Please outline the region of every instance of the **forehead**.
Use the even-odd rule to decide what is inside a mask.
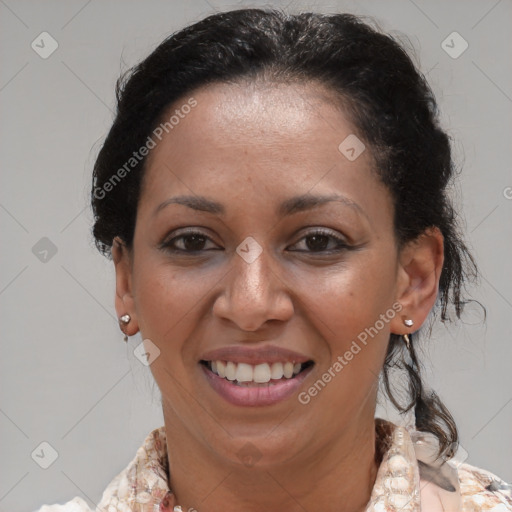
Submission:
[[[207,195],[212,192],[236,195],[237,191],[249,199],[248,184],[257,198],[261,194],[268,198],[274,195],[280,200],[306,192],[330,193],[341,190],[348,196],[357,195],[364,189],[370,197],[373,191],[382,196],[382,186],[372,171],[373,161],[369,151],[364,151],[354,162],[347,159],[340,151],[339,146],[347,137],[355,135],[355,128],[343,114],[331,92],[317,84],[290,84],[270,85],[248,84],[214,84],[197,90],[173,104],[163,117],[164,122],[174,114],[178,121],[162,138],[148,156],[142,196],[153,202],[174,194],[194,194]],[[193,108],[181,109],[192,97],[195,103]]]
[[[307,83],[283,83],[271,84],[260,81],[258,82],[245,82],[234,84],[214,84],[198,90],[194,95],[198,101],[199,106],[203,105],[202,113],[206,115],[213,114],[215,119],[208,118],[209,122],[214,122],[224,127],[228,125],[235,130],[247,129],[257,132],[261,129],[270,130],[269,136],[273,137],[278,133],[281,139],[304,135],[308,127],[316,123],[325,124],[324,129],[335,129],[330,118],[338,112],[334,95],[323,86],[315,82]],[[260,137],[265,132],[259,132]]]
[[[321,166],[343,162],[338,147],[340,142],[356,130],[341,112],[333,94],[320,84],[311,83],[273,84],[248,82],[237,84],[217,83],[198,89],[178,100],[165,112],[161,119],[162,140],[157,140],[156,148],[152,149],[147,159],[146,168],[150,171],[165,164],[175,170],[182,166],[194,167],[194,162],[217,156],[222,157],[227,164],[230,159],[250,154],[255,164],[265,161],[269,164],[280,161],[317,162]],[[359,164],[369,163],[369,155],[364,155]],[[195,106],[189,108],[192,99]]]

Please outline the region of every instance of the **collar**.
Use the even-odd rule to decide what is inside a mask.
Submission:
[[[416,431],[413,427],[398,426],[386,420],[375,418],[377,456],[381,460],[369,501],[365,512],[420,512],[420,500],[430,512],[440,512],[444,510],[457,511],[463,510],[456,467],[436,458],[437,439],[431,434]],[[168,487],[169,468],[168,464],[165,425],[154,430],[149,434],[131,462],[107,487],[98,506],[101,510],[130,512],[172,512],[175,503],[173,494]]]
[[[376,418],[376,432],[377,446],[381,449],[382,457],[366,512],[421,512],[421,502],[424,509],[433,512],[441,512],[445,511],[456,512],[462,510],[462,501],[458,475],[456,466],[437,456],[438,440],[433,434],[418,431],[413,427],[398,426],[388,421]]]

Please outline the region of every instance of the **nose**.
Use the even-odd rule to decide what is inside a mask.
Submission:
[[[267,321],[276,320],[287,321],[293,314],[293,304],[290,294],[289,286],[283,281],[277,264],[275,264],[269,251],[264,249],[254,261],[248,262],[236,252],[233,257],[232,267],[225,278],[225,287],[214,303],[213,312],[217,317],[227,319],[236,324],[242,331],[258,331]]]

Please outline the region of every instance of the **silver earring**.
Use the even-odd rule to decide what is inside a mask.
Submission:
[[[130,322],[131,318],[129,314],[125,314],[120,317],[120,321],[125,324],[128,324]]]
[[[404,334],[403,337],[406,344],[408,350],[410,350],[410,339],[408,334]],[[411,327],[415,324],[414,323],[412,319],[405,319],[404,322],[405,325],[409,327]]]
[[[120,322],[125,325],[128,325],[131,320],[131,318],[129,314],[125,314],[120,317]],[[128,337],[126,333],[124,333],[124,341],[126,342],[128,341]]]

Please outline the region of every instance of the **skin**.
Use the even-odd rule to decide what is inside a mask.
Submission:
[[[317,85],[214,85],[193,92],[197,105],[149,154],[137,215],[133,245],[130,249],[117,239],[112,249],[116,275],[116,309],[119,316],[128,313],[133,319],[125,329],[130,336],[139,332],[161,351],[150,367],[161,392],[170,468],[170,486],[183,510],[193,507],[200,511],[364,511],[375,481],[377,469],[374,423],[378,376],[382,367],[390,333],[404,334],[419,329],[435,302],[443,261],[443,238],[435,227],[399,252],[393,230],[393,206],[391,195],[372,170],[373,160],[368,147],[355,161],[348,161],[337,148],[342,140],[358,131],[330,100],[328,92]],[[299,391],[307,390],[351,345],[352,341],[397,302],[404,308],[305,406],[294,396],[272,406],[244,407],[229,404],[208,385],[198,361],[207,350],[234,345],[261,346],[268,343],[298,351],[316,362]],[[283,200],[306,193],[343,195],[358,205],[358,210],[336,201],[284,217],[275,212]],[[163,201],[181,194],[203,196],[224,204],[225,216],[198,211],[173,203],[154,213]],[[193,228],[207,238],[195,243],[188,238],[175,240],[176,249],[200,248],[196,253],[175,253],[158,245],[184,233],[182,228]],[[262,254],[250,265],[236,253],[237,246],[249,235],[261,245]],[[343,239],[350,248],[334,252],[336,239],[310,237],[320,227]],[[261,457],[248,467],[237,454],[246,445]],[[414,319],[414,328],[404,326],[404,318]],[[170,111],[187,102],[175,103]]]

